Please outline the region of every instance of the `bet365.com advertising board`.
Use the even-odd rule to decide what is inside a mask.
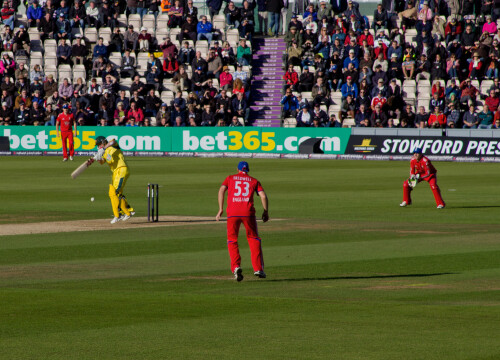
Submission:
[[[93,139],[97,136],[103,136],[117,139],[122,150],[137,155],[167,155],[171,152],[180,153],[240,153],[283,154],[297,154],[301,143],[310,138],[323,138],[321,148],[325,154],[344,154],[350,135],[350,129],[310,128],[303,129],[242,127],[238,128],[228,127],[224,128],[218,127],[213,128],[201,127],[156,128],[146,127],[80,127],[74,141],[77,154],[85,154],[96,150]],[[62,151],[62,144],[54,127],[16,126],[0,127],[0,136],[7,136],[10,140],[10,153],[14,155],[56,155]]]

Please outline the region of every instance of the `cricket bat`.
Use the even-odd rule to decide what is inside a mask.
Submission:
[[[71,175],[72,179],[75,179],[89,167],[93,162],[90,162],[87,160],[76,169],[73,171]]]

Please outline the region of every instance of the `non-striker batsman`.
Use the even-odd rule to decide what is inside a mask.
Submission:
[[[216,216],[216,220],[219,221],[224,209],[224,199],[226,191],[228,192],[227,207],[227,242],[231,264],[231,269],[237,281],[241,281],[243,278],[241,266],[241,259],[238,244],[238,235],[240,226],[242,222],[246,229],[246,234],[251,253],[251,258],[254,274],[260,278],[265,278],[264,265],[261,243],[261,239],[258,234],[253,197],[255,193],[259,195],[263,208],[262,220],[265,222],[269,220],[268,209],[268,198],[263,188],[258,180],[248,175],[249,169],[249,165],[245,160],[238,164],[238,173],[227,177],[222,184],[219,190],[218,196],[219,210]]]
[[[135,214],[134,210],[129,205],[124,195],[123,191],[130,173],[121,150],[118,144],[115,140],[108,141],[104,136],[98,136],[95,140],[98,151],[95,157],[89,160],[90,164],[96,159],[101,165],[107,162],[112,172],[112,182],[109,186],[109,195],[114,217],[111,221],[111,224],[115,224],[119,221],[125,221]],[[120,211],[124,213],[120,216]]]

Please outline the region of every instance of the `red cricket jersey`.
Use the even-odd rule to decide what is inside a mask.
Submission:
[[[227,177],[222,184],[228,188],[227,215],[228,217],[233,216],[255,216],[254,200],[253,197],[256,192],[264,191],[259,181],[256,179],[243,172],[239,172],[238,174],[232,175]]]
[[[418,161],[412,157],[410,165],[411,166],[410,173],[412,175],[420,174],[420,177],[423,179],[431,175],[431,174],[435,174],[438,172],[437,171],[429,159],[425,156],[424,156]]]
[[[64,113],[60,113],[62,114],[59,114],[56,120],[56,121],[60,123],[61,129],[61,131],[72,131],[72,127],[74,122],[74,118],[73,114],[68,113],[66,116]]]

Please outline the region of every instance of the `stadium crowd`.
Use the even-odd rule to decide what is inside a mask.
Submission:
[[[4,0],[1,12],[3,28],[0,32],[3,50],[0,62],[0,125],[52,125],[64,104],[68,104],[79,125],[123,126],[237,126],[248,123],[249,112],[252,47],[256,16],[263,36],[277,36],[284,32],[286,44],[283,107],[283,118],[294,117],[297,126],[441,127],[496,128],[500,126],[499,98],[500,32],[496,22],[500,15],[500,0],[384,0],[371,16],[359,13],[359,3],[349,0],[316,0],[295,3],[294,13],[285,33],[283,25],[288,4],[287,0],[245,0],[240,7],[229,1],[223,6],[222,0],[206,0],[209,16],[199,14],[192,0],[97,0],[28,0],[25,17],[18,18],[19,0]],[[34,32],[46,49],[34,49],[30,37]],[[48,57],[55,57],[56,71],[46,66]],[[148,16],[154,16],[153,28],[144,25]],[[132,16],[140,17],[140,26],[132,24]],[[50,50],[47,44],[55,40],[56,44]],[[93,41],[90,33],[99,34]],[[198,50],[203,42],[205,51]]]
[[[403,1],[385,0],[377,6],[372,17],[360,13],[358,3],[350,0],[320,0],[306,5],[303,13],[292,17],[285,39],[287,46],[286,60],[287,68],[284,78],[283,117],[294,121],[292,126],[334,126],[425,128],[500,128],[500,72],[500,29],[496,23],[500,16],[500,0],[409,0]]]
[[[3,26],[0,37],[3,49],[0,62],[1,92],[0,125],[53,125],[64,104],[69,106],[79,125],[122,126],[240,126],[248,121],[252,51],[251,40],[254,33],[254,12],[258,4],[254,1],[244,1],[241,8],[229,1],[222,10],[222,0],[206,0],[211,17],[199,14],[192,0],[145,0],[89,0],[29,0],[25,16],[18,17],[19,2],[4,0],[1,13]],[[30,34],[40,40],[38,49],[34,49]],[[149,29],[145,24],[147,20],[153,24]],[[261,0],[259,8],[267,6]],[[93,42],[90,34],[97,34]],[[54,64],[47,65],[54,56]]]

